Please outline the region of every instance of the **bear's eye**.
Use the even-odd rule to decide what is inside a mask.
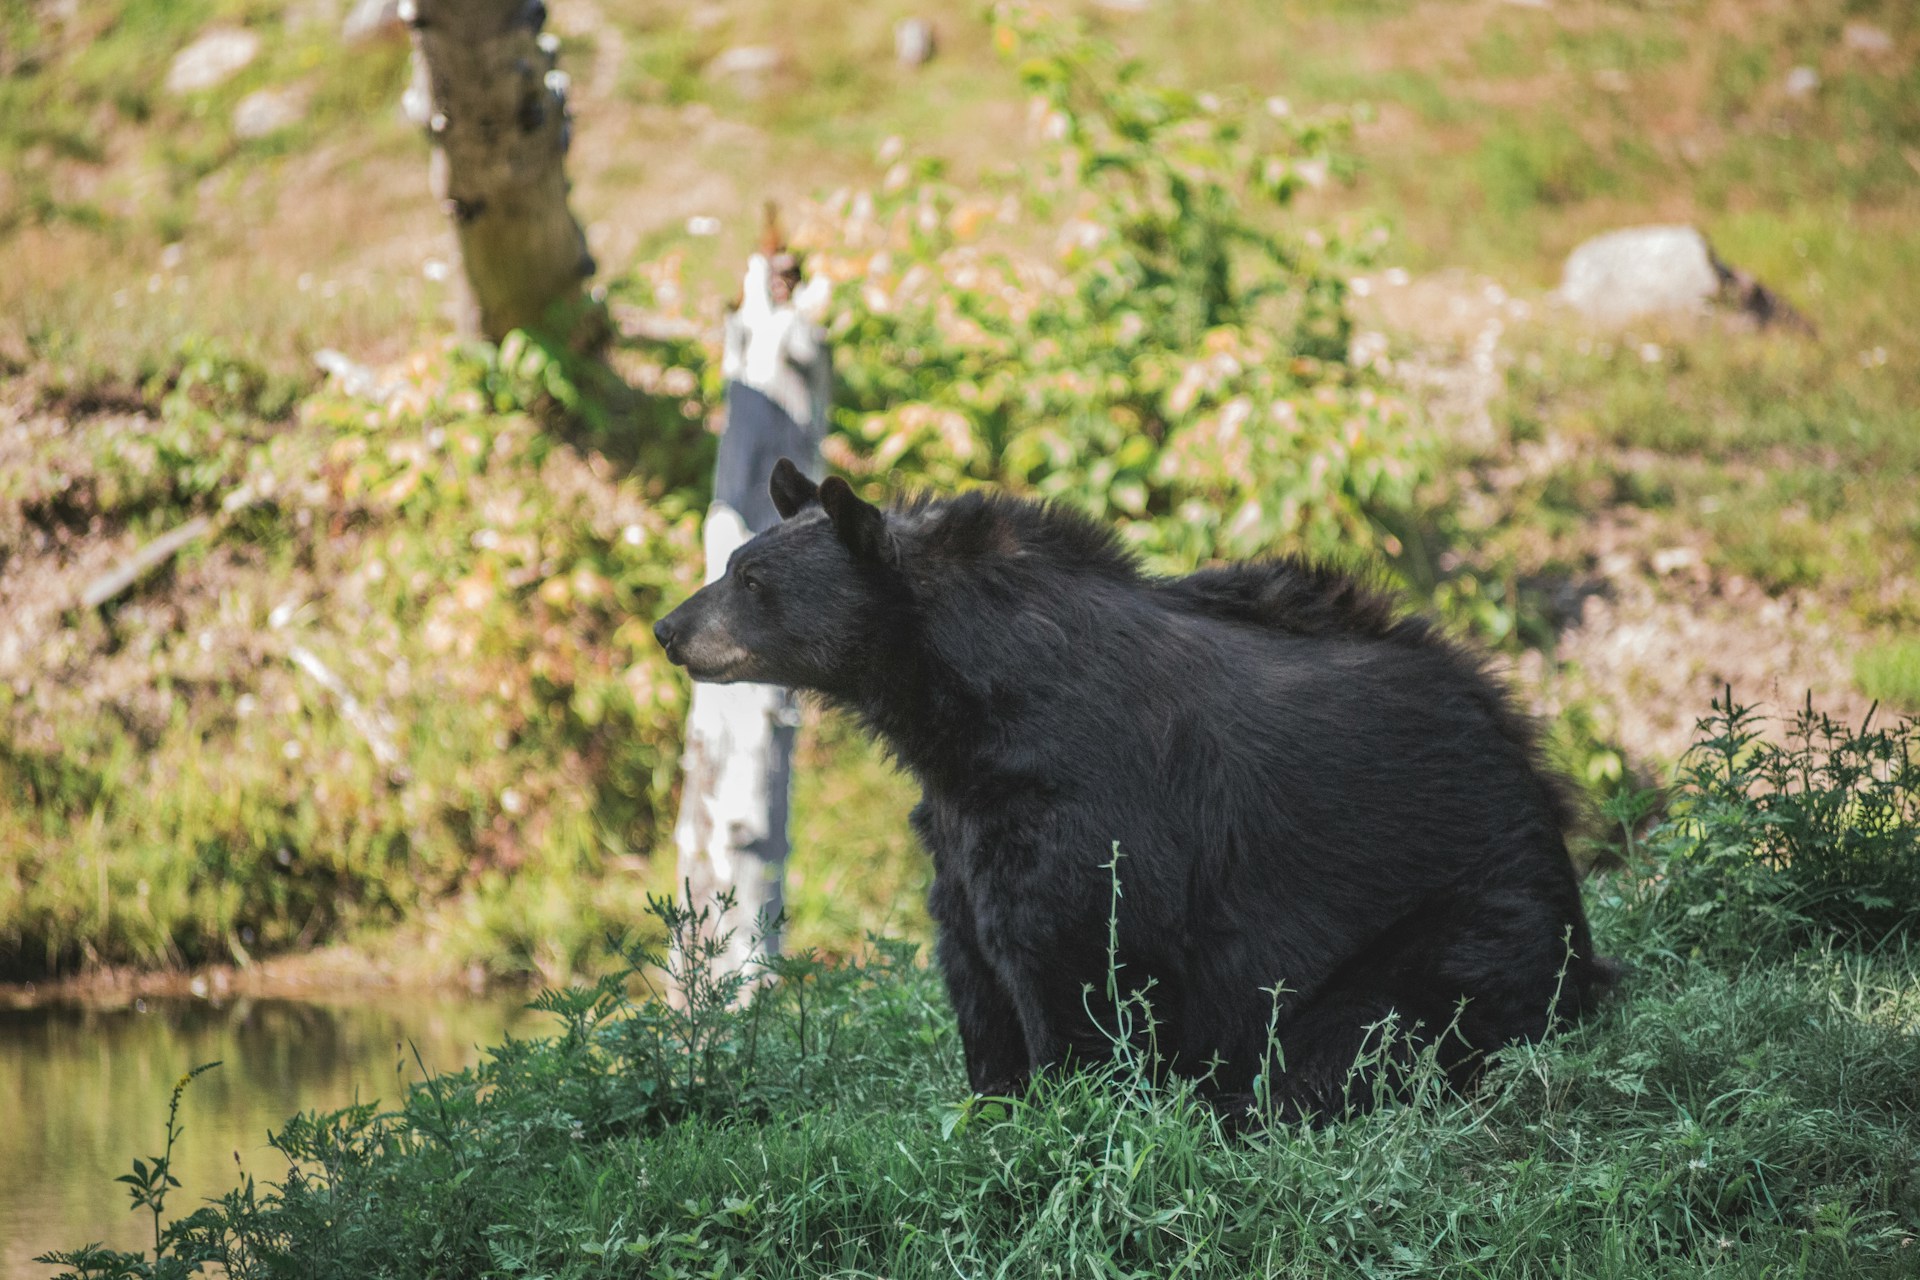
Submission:
[[[762,582],[750,572],[742,571],[739,575],[741,586],[749,592],[758,593],[762,590]]]

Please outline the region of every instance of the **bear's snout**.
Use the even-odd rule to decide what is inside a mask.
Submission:
[[[654,634],[670,662],[686,669],[694,680],[710,683],[730,683],[749,678],[747,672],[752,665],[752,655],[733,635],[722,610],[716,610],[714,599],[704,589],[654,625]]]

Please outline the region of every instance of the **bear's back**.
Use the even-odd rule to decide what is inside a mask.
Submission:
[[[1558,780],[1540,764],[1534,728],[1476,654],[1450,641],[1426,618],[1403,612],[1395,596],[1355,573],[1293,557],[1234,563],[1168,579],[1146,575],[1110,529],[1069,508],[979,490],[951,498],[910,500],[894,513],[918,571],[937,583],[939,656],[994,707],[1018,757],[1049,756],[1078,773],[1142,779],[1165,767],[1167,742],[1188,741],[1234,769],[1283,771],[1301,778],[1343,756],[1351,784],[1381,776],[1368,757],[1415,756],[1424,764],[1400,775],[1405,798],[1483,787],[1562,832],[1571,827],[1572,809]]]
[[[1433,732],[1489,730],[1502,767],[1517,766],[1529,790],[1538,788],[1556,829],[1566,831],[1574,824],[1573,807],[1562,782],[1541,764],[1535,728],[1477,654],[1451,641],[1427,618],[1402,612],[1394,595],[1347,571],[1290,557],[1210,568],[1157,584],[1168,609],[1262,636],[1242,651],[1242,661],[1254,662],[1261,651],[1338,681],[1350,680],[1400,704],[1401,733],[1409,722],[1422,722]]]

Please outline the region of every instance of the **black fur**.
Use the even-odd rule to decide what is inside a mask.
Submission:
[[[1108,530],[1070,511],[988,493],[910,500],[883,514],[831,479],[810,496],[784,476],[776,491],[790,518],[739,549],[726,574],[659,624],[661,642],[699,678],[764,680],[817,690],[863,719],[923,785],[912,823],[934,859],[938,956],[960,1024],[972,1087],[987,1093],[1017,1088],[1035,1072],[1108,1053],[1108,919],[1115,910],[1121,985],[1149,990],[1161,1063],[1204,1081],[1221,1105],[1243,1115],[1263,1072],[1275,1115],[1328,1115],[1366,1104],[1421,1043],[1433,1043],[1455,1081],[1470,1081],[1488,1051],[1545,1033],[1553,1016],[1581,1013],[1612,976],[1593,950],[1564,836],[1570,807],[1540,762],[1530,726],[1478,660],[1350,575],[1284,558],[1164,579],[1145,576]],[[1379,1049],[1384,1075],[1352,1076],[1357,1053]],[[1114,902],[1107,866],[1118,843],[1121,896]],[[1274,1025],[1285,1068],[1265,1059]]]

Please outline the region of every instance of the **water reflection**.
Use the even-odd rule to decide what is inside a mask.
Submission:
[[[70,1004],[0,1010],[0,1280],[38,1280],[53,1273],[29,1260],[38,1253],[98,1240],[129,1248],[151,1245],[151,1217],[128,1212],[125,1186],[112,1182],[136,1157],[157,1154],[163,1146],[167,1101],[174,1082],[192,1066],[219,1058],[225,1065],[195,1080],[182,1105],[183,1137],[175,1151],[175,1169],[184,1186],[174,1192],[168,1215],[184,1214],[235,1185],[243,1170],[263,1180],[277,1179],[285,1167],[266,1145],[267,1134],[300,1109],[332,1109],[358,1101],[394,1102],[419,1075],[410,1042],[434,1072],[468,1065],[507,1034],[544,1033],[544,1018],[524,1011],[518,998],[477,1000],[430,996],[380,997],[335,1003],[237,997],[220,1005],[193,998],[151,998],[118,1008]]]

